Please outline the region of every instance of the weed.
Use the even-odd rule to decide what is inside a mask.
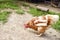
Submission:
[[[35,8],[30,8],[30,9],[29,13],[33,15],[34,16],[39,16],[43,14],[43,12],[41,11],[39,11]]]
[[[31,7],[27,4],[29,3],[24,2],[26,3],[22,3],[22,5],[26,7]]]
[[[0,21],[4,23],[7,21],[7,17],[9,16],[10,12],[4,11],[5,12],[0,12]]]
[[[60,30],[60,19],[58,22],[53,24],[52,27],[57,30]]]
[[[4,2],[0,3],[0,9],[8,8],[15,9],[19,9],[18,5],[15,3],[15,4],[12,2]]]
[[[24,14],[24,11],[21,9],[20,9],[15,12],[18,14]]]

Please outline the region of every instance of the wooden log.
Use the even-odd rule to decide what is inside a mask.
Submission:
[[[37,9],[44,11],[49,11],[49,9],[44,7],[37,6]]]

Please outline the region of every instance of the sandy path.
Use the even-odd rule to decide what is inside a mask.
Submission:
[[[0,40],[60,40],[60,36],[59,33],[54,30],[55,29],[50,28],[50,29],[46,31],[46,35],[41,37],[34,36],[37,34],[34,34],[34,33],[24,29],[23,24],[28,20],[32,18],[32,16],[31,15],[26,13],[23,15],[19,15],[13,12],[12,13],[8,19],[8,22],[4,24],[4,25],[0,27]]]

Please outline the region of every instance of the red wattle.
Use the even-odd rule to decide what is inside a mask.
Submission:
[[[28,28],[28,25],[24,24],[25,28]]]

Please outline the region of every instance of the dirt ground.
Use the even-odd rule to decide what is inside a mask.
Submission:
[[[12,12],[9,17],[8,20],[8,22],[4,24],[5,25],[0,24],[0,40],[60,40],[60,33],[55,30],[52,28],[48,29],[45,33],[45,35],[40,37],[36,36],[36,34],[32,32],[31,33],[32,30],[29,31],[29,30],[24,29],[24,23],[28,20],[30,20],[33,16],[27,13],[26,13],[22,15],[17,14],[14,12]]]

